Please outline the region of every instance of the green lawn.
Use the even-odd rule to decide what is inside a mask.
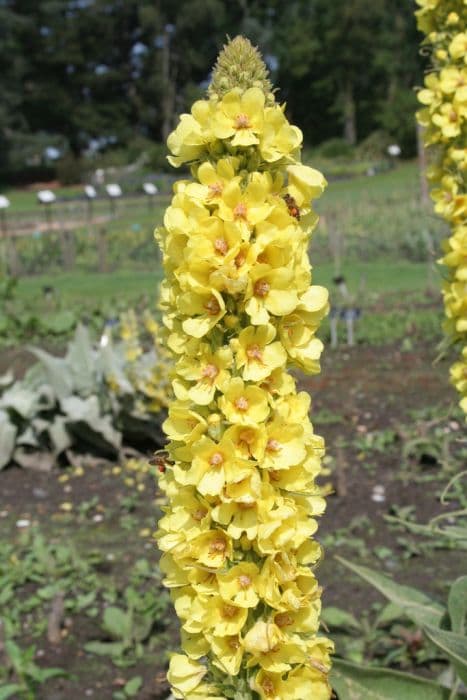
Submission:
[[[361,176],[330,182],[322,198],[319,200],[320,205],[316,208],[320,208],[321,204],[326,208],[333,205],[337,206],[343,202],[355,204],[363,197],[367,199],[379,199],[382,203],[389,198],[406,198],[410,196],[417,196],[419,192],[419,172],[416,162],[402,162],[399,166],[386,172],[373,176]]]
[[[153,272],[129,270],[120,270],[109,273],[74,272],[57,274],[51,274],[21,278],[17,287],[17,296],[26,303],[33,302],[42,294],[42,288],[47,285],[53,286],[63,302],[75,302],[81,299],[88,301],[102,301],[114,298],[131,300],[143,294],[155,295],[162,277],[162,271],[155,257],[155,266]]]
[[[133,299],[143,294],[155,295],[162,276],[162,269],[155,257],[154,271],[139,271],[122,269],[109,273],[74,272],[57,274],[50,274],[23,278],[18,282],[17,295],[25,304],[33,302],[42,295],[42,288],[46,285],[53,285],[63,302],[76,302],[82,299],[88,301],[98,301],[112,299]],[[364,293],[372,296],[392,292],[423,292],[427,285],[427,266],[422,263],[408,263],[403,261],[392,264],[382,261],[378,261],[371,263],[348,263],[342,267],[351,290],[357,290],[363,280],[365,284]],[[313,283],[331,287],[334,274],[333,265],[328,263],[315,267],[313,275]]]

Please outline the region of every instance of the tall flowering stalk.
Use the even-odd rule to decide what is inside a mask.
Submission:
[[[170,162],[176,167],[189,162],[192,178],[175,183],[173,200],[157,233],[166,275],[161,292],[168,346],[176,358],[173,380],[175,397],[163,428],[169,440],[168,459],[160,483],[170,502],[159,524],[158,541],[163,554],[160,564],[181,622],[183,654],[172,655],[168,677],[176,698],[206,700],[263,698],[268,700],[308,698],[329,700],[331,693],[327,678],[332,642],[318,635],[321,591],[312,570],[321,557],[321,546],[312,538],[325,505],[316,482],[325,446],[309,421],[310,397],[296,390],[296,382],[286,369],[291,365],[312,373],[318,373],[322,344],[314,335],[328,308],[328,290],[311,284],[311,268],[307,253],[311,233],[318,219],[309,202],[321,194],[326,184],[322,174],[300,163],[301,131],[287,122],[282,105],[276,104],[262,59],[248,41],[239,37],[223,49],[216,66],[208,99],[197,101],[169,137]]]
[[[416,13],[419,29],[426,34],[425,44],[432,48],[432,67],[425,79],[425,88],[418,93],[419,101],[426,107],[417,113],[418,120],[425,129],[425,145],[430,146],[434,156],[434,163],[427,174],[433,187],[431,194],[435,204],[435,211],[447,221],[451,228],[451,235],[444,245],[444,255],[440,262],[447,267],[447,278],[443,286],[444,303],[447,318],[445,329],[451,341],[460,347],[460,358],[451,369],[451,380],[461,394],[461,407],[467,414],[467,4],[466,0],[416,0],[421,7]]]

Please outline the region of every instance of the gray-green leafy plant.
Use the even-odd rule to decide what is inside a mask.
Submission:
[[[13,462],[25,467],[49,469],[58,457],[70,450],[77,450],[95,455],[114,458],[120,454],[123,444],[135,446],[144,441],[157,445],[162,443],[160,428],[163,413],[148,410],[140,387],[146,380],[150,383],[152,370],[160,361],[153,346],[132,363],[130,376],[123,342],[109,342],[105,345],[93,346],[86,326],[79,325],[64,357],[57,357],[41,349],[31,348],[38,362],[29,369],[23,380],[15,382],[11,372],[0,377],[0,469]]]

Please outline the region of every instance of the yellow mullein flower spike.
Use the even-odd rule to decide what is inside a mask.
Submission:
[[[190,164],[191,178],[178,181],[162,227],[155,232],[162,254],[166,278],[160,293],[168,346],[176,359],[171,382],[175,396],[163,427],[169,440],[167,464],[159,480],[168,502],[157,533],[163,574],[181,624],[181,645],[184,653],[172,656],[168,677],[175,697],[190,700],[220,700],[227,697],[288,700],[309,697],[327,700],[332,696],[328,680],[332,643],[318,634],[321,590],[310,567],[316,565],[323,552],[313,537],[325,505],[317,480],[325,447],[309,420],[310,396],[298,392],[289,366],[318,373],[322,344],[315,334],[328,309],[328,290],[312,284],[312,272],[307,250],[317,219],[311,201],[322,193],[327,183],[321,173],[300,163],[302,133],[286,119],[285,107],[276,103],[259,53],[241,36],[230,43],[219,57],[208,99],[196,102],[169,137],[170,161],[175,166]],[[432,88],[457,100],[454,75],[445,74],[442,88]],[[454,265],[458,248],[452,247],[450,259]]]
[[[432,69],[425,79],[425,87],[418,92],[418,99],[425,107],[417,113],[418,122],[424,127],[424,143],[432,149],[434,162],[426,173],[432,186],[431,195],[436,213],[445,219],[451,228],[451,236],[444,244],[444,255],[439,262],[447,268],[447,278],[442,287],[446,317],[445,331],[450,344],[460,348],[460,357],[451,370],[451,381],[460,393],[460,406],[467,415],[467,198],[467,74],[467,5],[465,0],[416,0],[421,7],[416,13],[419,29],[427,35],[424,43],[432,46]]]

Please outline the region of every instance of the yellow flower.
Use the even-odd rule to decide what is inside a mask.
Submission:
[[[167,677],[176,694],[175,697],[182,698],[188,693],[194,690],[200,683],[207,671],[204,666],[182,654],[173,654],[171,657]]]
[[[306,455],[303,427],[299,424],[294,424],[286,422],[276,418],[267,425],[267,438],[264,455],[261,464],[261,468],[276,470],[287,469],[302,462]]]
[[[276,105],[265,110],[263,133],[261,134],[259,147],[262,156],[266,162],[273,163],[296,152],[301,145],[303,137],[302,133],[298,127],[290,125],[285,116],[281,107]]]
[[[238,337],[231,344],[235,352],[237,369],[243,369],[242,376],[244,380],[257,382],[269,376],[273,370],[286,365],[287,355],[280,342],[272,342],[277,334],[272,325],[264,326],[248,327],[242,330]]]
[[[432,120],[435,125],[439,127],[443,137],[449,139],[457,137],[461,131],[461,120],[466,117],[466,108],[454,103],[443,103],[438,112],[433,115]]]
[[[200,100],[194,103],[190,115],[186,114],[181,115],[179,124],[175,130],[169,136],[167,144],[173,155],[168,157],[169,162],[176,168],[188,161],[193,161],[200,157],[203,151],[203,147],[211,141],[213,137],[210,127],[213,107],[212,103],[206,100]]]
[[[239,672],[243,657],[243,648],[239,635],[233,635],[224,637],[209,636],[210,647],[215,655],[213,664],[230,676],[235,676]]]
[[[191,382],[196,382],[187,392],[188,397],[195,403],[202,406],[207,405],[213,401],[216,391],[221,389],[224,383],[229,380],[230,374],[227,368],[230,368],[232,363],[232,353],[228,347],[221,347],[215,353],[211,352],[208,345],[201,345],[196,356],[192,357],[187,356],[182,358],[178,363],[176,369],[178,375]]]
[[[249,474],[250,467],[243,460],[236,458],[235,449],[232,443],[224,436],[218,444],[207,437],[203,437],[200,441],[194,444],[192,449],[193,461],[187,471],[174,470],[178,481],[183,484],[192,484],[197,486],[197,490],[203,495],[217,496],[226,484],[241,481],[244,476]]]
[[[259,572],[258,567],[253,563],[244,562],[232,567],[227,573],[218,575],[219,593],[224,600],[230,601],[239,606],[247,608],[255,607],[259,601],[259,598],[256,589],[256,584]]]
[[[440,72],[440,86],[442,91],[447,94],[452,95],[454,100],[459,103],[467,101],[467,68],[459,68],[454,67],[447,67]]]
[[[467,62],[467,32],[463,32],[458,34],[454,37],[449,45],[449,53],[452,58],[456,60],[460,59],[461,60],[463,59],[466,64]]]
[[[196,441],[207,429],[207,424],[203,417],[191,409],[189,403],[179,402],[173,402],[169,408],[168,417],[163,425],[164,432],[173,441],[189,443]]]
[[[223,396],[218,400],[219,407],[229,422],[234,424],[253,425],[264,422],[269,413],[268,396],[266,392],[255,386],[247,385],[238,377],[233,379],[227,384]]]
[[[240,633],[246,622],[248,615],[248,609],[234,604],[223,599],[219,596],[210,596],[212,597],[202,599],[205,609],[205,617],[204,621],[205,627],[214,636],[222,637],[235,636]]]
[[[265,95],[261,89],[253,87],[242,93],[240,89],[234,89],[225,94],[216,106],[213,124],[213,132],[217,139],[231,139],[232,146],[250,146],[259,143],[258,136],[263,129]]]
[[[308,206],[310,200],[317,198],[322,194],[327,184],[323,175],[318,171],[310,167],[299,164],[297,165],[291,165],[287,167],[288,178],[289,182],[288,187],[288,191],[295,200],[299,207]]]
[[[183,330],[190,336],[200,338],[206,335],[218,322],[224,315],[226,311],[223,297],[215,289],[197,292],[187,292],[178,298],[178,308],[181,314],[185,315],[185,319],[182,323]]]
[[[319,360],[323,349],[322,342],[315,335],[321,321],[328,311],[328,293],[325,288],[318,286],[311,286],[300,299],[293,313],[282,318],[279,323],[279,332],[281,340],[289,356],[298,366],[310,373],[319,372],[320,368]]]
[[[190,544],[190,555],[198,563],[210,569],[218,569],[223,567],[232,556],[232,541],[223,530],[214,530],[212,529],[196,537]]]
[[[267,438],[266,428],[262,425],[253,426],[233,425],[226,430],[225,437],[232,441],[239,456],[245,459],[253,459],[259,462],[264,455]]]
[[[258,620],[246,634],[243,641],[243,645],[245,649],[251,656],[247,664],[248,667],[259,665],[266,671],[274,673],[282,673],[289,670],[293,664],[303,663],[305,660],[305,655],[301,645],[284,635],[278,626],[274,623]]]
[[[293,281],[294,277],[292,269],[284,267],[273,269],[269,265],[259,264],[252,272],[246,298],[245,310],[254,325],[268,325],[271,316],[280,316],[290,314],[296,307],[298,303],[298,294],[293,288]]]
[[[269,180],[265,175],[257,173],[252,177],[244,190],[238,181],[232,180],[224,189],[219,204],[219,217],[224,221],[233,223],[241,232],[243,240],[248,241],[253,227],[268,217],[273,207],[267,200],[271,185]]]
[[[215,165],[209,161],[204,162],[199,165],[197,172],[197,178],[200,183],[192,183],[187,186],[187,193],[191,196],[199,199],[206,205],[211,206],[217,204],[226,185],[233,181],[238,181],[236,174],[239,162],[237,158],[232,157],[220,159]]]

